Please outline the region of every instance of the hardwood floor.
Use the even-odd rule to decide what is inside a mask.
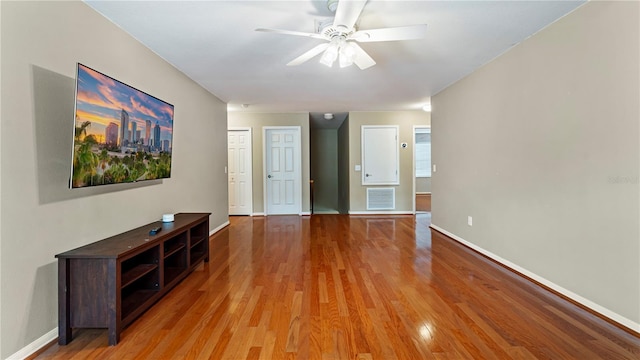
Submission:
[[[429,193],[427,194],[416,194],[415,207],[416,205],[416,211],[425,212],[430,212],[431,210],[431,194]]]
[[[109,348],[106,329],[77,330],[68,346],[53,345],[39,355],[38,359],[438,359],[640,359],[640,339],[561,299],[436,232],[429,230],[429,214],[415,216],[365,217],[338,215],[247,217],[232,217],[230,226],[212,237],[210,262],[201,266],[171,292],[125,330],[118,345]]]

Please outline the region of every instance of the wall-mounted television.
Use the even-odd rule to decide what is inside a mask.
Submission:
[[[142,181],[169,178],[171,174],[171,167],[174,109],[172,105],[82,64],[78,63],[76,77],[74,137],[73,146],[73,162],[70,183],[71,188]]]

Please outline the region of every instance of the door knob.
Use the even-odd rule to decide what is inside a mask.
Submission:
[[[371,176],[371,174],[365,174],[365,177],[367,177]]]
[[[268,174],[268,178],[271,178],[273,176],[269,175]]]

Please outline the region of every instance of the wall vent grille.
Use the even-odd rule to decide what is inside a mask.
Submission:
[[[367,188],[367,210],[395,210],[395,188]]]

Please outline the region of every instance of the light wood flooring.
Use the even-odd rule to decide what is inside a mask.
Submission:
[[[231,225],[211,238],[211,261],[199,268],[124,331],[118,346],[108,347],[107,329],[82,329],[74,331],[74,340],[67,346],[51,345],[37,359],[400,359],[640,359],[640,339],[552,294],[451,240],[429,229],[429,214],[415,216],[365,217],[338,215],[247,217],[231,217]]]

